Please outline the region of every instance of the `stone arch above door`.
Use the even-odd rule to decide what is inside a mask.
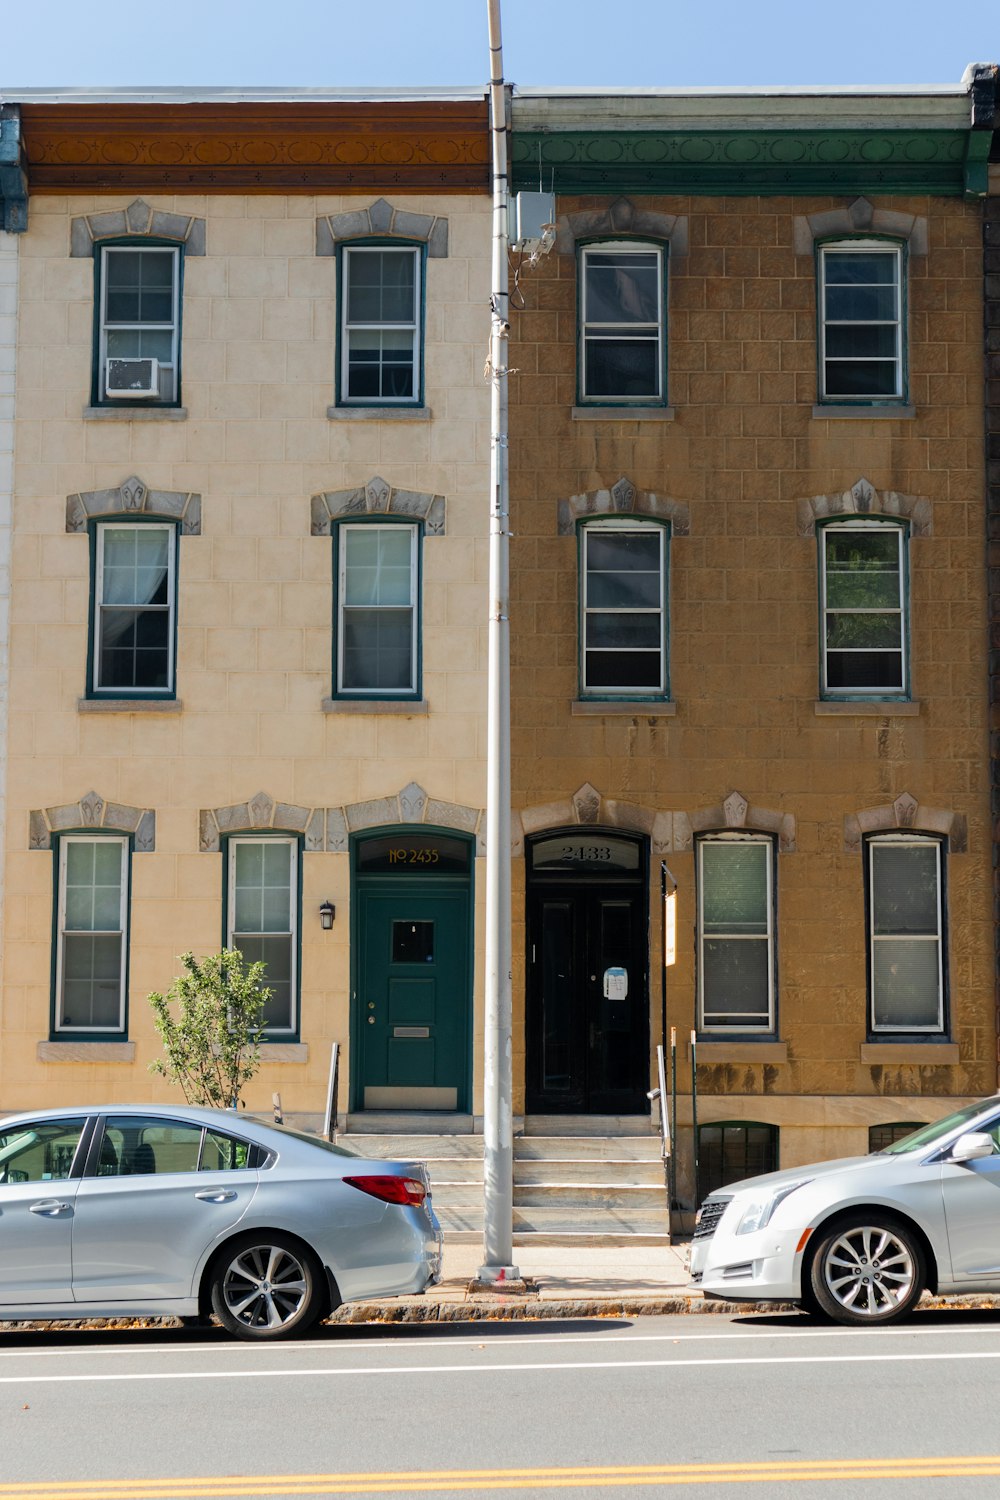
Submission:
[[[792,815],[752,805],[740,792],[732,791],[717,805],[692,812],[668,811],[622,800],[606,798],[588,782],[568,799],[524,809],[512,815],[512,854],[523,857],[525,837],[549,829],[583,825],[617,827],[649,836],[653,856],[691,850],[695,834],[715,829],[746,829],[776,834],[780,852],[789,852],[795,849],[795,821]]]
[[[476,854],[484,853],[485,810],[431,797],[420,785],[413,781],[396,794],[333,807],[308,807],[282,802],[261,791],[247,801],[200,811],[199,849],[203,852],[219,852],[222,837],[233,833],[271,829],[303,834],[307,852],[347,853],[352,833],[405,824],[420,824],[453,829],[476,837]]]

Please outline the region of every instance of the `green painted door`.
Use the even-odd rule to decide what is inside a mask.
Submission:
[[[357,882],[358,936],[355,992],[356,1040],[360,1062],[357,1106],[363,1109],[469,1110],[469,1042],[472,1006],[470,952],[471,903],[469,886],[435,881],[433,875],[400,873],[380,882]]]

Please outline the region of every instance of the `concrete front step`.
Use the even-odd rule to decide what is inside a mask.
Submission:
[[[565,1115],[533,1116],[525,1115],[521,1135],[525,1137],[551,1136],[604,1138],[621,1136],[652,1137],[659,1141],[659,1135],[655,1124],[649,1115],[629,1116]]]
[[[427,1161],[446,1158],[464,1158],[477,1160],[481,1164],[483,1160],[483,1137],[479,1135],[461,1135],[403,1134],[399,1132],[397,1119],[397,1132],[381,1134],[344,1133],[338,1137],[337,1144],[360,1156],[368,1156],[374,1159],[395,1159]]]
[[[598,1158],[589,1158],[582,1160],[564,1160],[549,1158],[522,1160],[515,1157],[513,1172],[516,1193],[522,1186],[548,1183],[579,1184],[640,1185],[657,1186],[664,1191],[664,1179],[662,1162],[658,1157],[654,1160],[617,1160]]]
[[[590,1184],[549,1182],[542,1184],[514,1186],[514,1208],[553,1207],[595,1218],[599,1216],[607,1209],[625,1210],[630,1213],[634,1209],[662,1209],[665,1213],[666,1197],[663,1183],[654,1186],[604,1183]]]
[[[533,1160],[660,1161],[660,1139],[656,1136],[609,1136],[597,1137],[575,1136],[524,1136],[514,1137],[513,1148],[515,1159],[519,1161]]]
[[[515,1206],[513,1212],[513,1226],[516,1231],[574,1233],[587,1233],[601,1238],[610,1234],[667,1234],[669,1230],[666,1204],[656,1208],[644,1207],[629,1209],[604,1206],[594,1211],[575,1209],[571,1206]]]
[[[366,1111],[346,1116],[346,1127],[342,1132],[345,1136],[379,1134],[414,1136],[424,1134],[436,1137],[446,1135],[471,1135],[474,1128],[474,1119],[472,1115],[454,1114],[445,1112],[395,1111]]]
[[[552,1248],[670,1248],[670,1238],[664,1233],[639,1233],[635,1234],[615,1232],[601,1233],[544,1231],[532,1232],[515,1229],[513,1236],[514,1249],[531,1247]],[[484,1233],[480,1230],[458,1230],[448,1233],[448,1243],[456,1245],[482,1245]]]

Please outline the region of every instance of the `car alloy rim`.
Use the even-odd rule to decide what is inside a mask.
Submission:
[[[916,1272],[913,1257],[904,1242],[884,1227],[864,1225],[849,1229],[834,1241],[825,1255],[823,1270],[825,1283],[831,1295],[844,1308],[864,1317],[877,1317],[901,1305],[912,1290]]]
[[[243,1251],[232,1261],[225,1275],[223,1293],[226,1306],[232,1316],[250,1329],[277,1328],[289,1323],[301,1309],[309,1293],[304,1266],[293,1254],[279,1246],[258,1245]]]

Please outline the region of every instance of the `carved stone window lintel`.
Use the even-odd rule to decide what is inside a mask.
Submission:
[[[351,834],[378,827],[420,823],[448,828],[476,836],[478,855],[485,852],[485,811],[431,797],[414,781],[395,794],[337,807],[305,807],[278,801],[262,790],[246,802],[201,811],[199,845],[201,852],[219,852],[222,837],[232,834],[270,829],[303,834],[306,852],[347,853]]]
[[[110,239],[147,238],[171,240],[183,244],[186,256],[202,256],[206,255],[206,219],[153,209],[141,199],[135,199],[125,210],[111,210],[72,218],[70,257],[89,258],[93,253],[95,243]]]
[[[866,234],[894,238],[907,243],[910,254],[925,256],[928,252],[928,221],[926,217],[888,209],[874,207],[865,197],[859,197],[848,205],[807,215],[795,215],[793,223],[794,246],[796,254],[811,255],[816,240],[858,237]]]
[[[930,537],[933,533],[933,514],[931,501],[927,498],[902,494],[891,491],[878,492],[868,479],[860,477],[851,488],[839,493],[815,496],[797,501],[799,537],[814,536],[817,521],[868,516],[909,520],[911,537]]]
[[[332,256],[341,242],[373,237],[422,242],[426,244],[428,258],[442,258],[448,255],[448,220],[444,217],[396,208],[384,199],[379,199],[368,207],[338,214],[319,216],[316,221],[316,255]]]
[[[673,536],[686,536],[690,534],[690,511],[687,504],[658,494],[641,491],[626,477],[622,476],[615,484],[606,489],[600,489],[558,500],[557,526],[559,536],[574,535],[578,520],[597,515],[631,515],[670,522]]]
[[[188,535],[201,535],[202,503],[201,494],[149,489],[139,477],[131,476],[118,488],[72,494],[66,498],[66,532],[71,533],[84,533],[91,518],[115,516],[153,516],[179,521],[181,532]]]
[[[155,811],[117,803],[91,791],[77,802],[34,810],[29,813],[29,848],[33,850],[51,850],[53,835],[72,830],[84,829],[133,835],[135,853],[153,852],[155,848]]]
[[[446,526],[446,503],[445,496],[395,489],[379,476],[375,476],[365,484],[351,489],[314,495],[311,500],[311,534],[315,536],[330,536],[335,523],[341,520],[367,516],[391,515],[424,522],[424,532],[427,537],[444,535]]]
[[[911,793],[903,792],[890,803],[861,810],[844,817],[844,852],[849,853],[860,853],[865,835],[872,833],[908,831],[948,837],[950,854],[963,854],[968,852],[968,829],[966,815],[949,810],[922,805]]]
[[[669,242],[671,256],[687,255],[688,249],[688,216],[666,214],[636,207],[627,197],[621,197],[605,209],[586,211],[561,216],[557,222],[555,249],[560,253],[572,253],[578,241],[586,239],[612,239],[623,236]]]

